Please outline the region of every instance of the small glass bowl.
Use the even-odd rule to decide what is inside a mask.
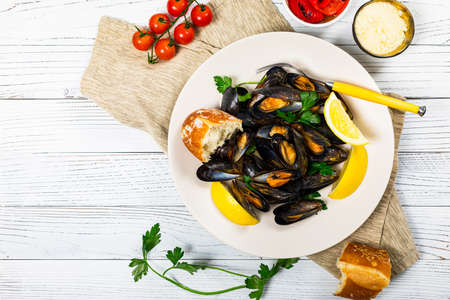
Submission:
[[[395,0],[371,0],[360,7],[356,13],[353,22],[352,29],[353,33],[353,37],[356,43],[361,50],[370,55],[374,57],[381,58],[388,58],[396,56],[402,53],[408,48],[412,41],[414,36],[415,30],[414,20],[412,14],[406,6],[400,2]],[[370,52],[362,46],[356,34],[355,29],[355,23],[357,18],[360,11],[368,5],[375,2],[384,2],[393,4],[396,8],[403,12],[402,18],[404,18],[408,25],[408,29],[405,34],[405,39],[400,46],[396,49],[385,55],[380,55],[374,54]]]

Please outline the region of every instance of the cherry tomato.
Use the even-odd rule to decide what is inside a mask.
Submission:
[[[139,50],[144,51],[148,50],[153,43],[154,42],[154,38],[150,32],[146,30],[141,30],[135,32],[132,39],[132,42],[135,48]]]
[[[160,34],[162,33],[169,28],[170,24],[170,20],[168,15],[166,14],[159,13],[152,16],[149,21],[149,26],[150,30],[156,34]]]
[[[159,59],[164,60],[169,60],[175,56],[176,50],[174,43],[167,38],[165,38],[158,41],[155,46],[155,53]]]
[[[292,12],[299,18],[304,21],[310,23],[317,23],[321,22],[324,18],[324,15],[313,7],[308,0],[289,0],[289,7]]]
[[[349,0],[330,0],[328,4],[326,6],[322,7],[321,6],[320,0],[309,0],[310,4],[317,10],[326,15],[329,16],[337,15],[337,14],[341,9],[348,1]]]
[[[318,6],[321,8],[323,8],[327,6],[330,2],[332,0],[319,0],[318,2]]]
[[[188,5],[188,0],[169,0],[167,3],[167,10],[169,14],[175,17],[178,17]]]
[[[202,4],[194,7],[191,13],[191,19],[194,24],[195,25],[200,27],[205,26],[207,26],[212,21],[213,15],[211,9],[206,5],[202,5]]]
[[[194,29],[192,25],[192,24],[183,23],[178,25],[177,25],[174,31],[174,36],[175,40],[178,44],[182,44],[184,45],[188,44],[194,39],[195,33]]]

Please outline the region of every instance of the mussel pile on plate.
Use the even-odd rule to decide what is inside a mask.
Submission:
[[[338,172],[333,166],[347,160],[348,152],[340,146],[344,143],[334,135],[327,125],[322,114],[323,106],[331,91],[324,83],[310,78],[303,74],[288,73],[283,67],[275,66],[268,70],[263,78],[251,94],[251,99],[240,103],[238,95],[244,95],[249,92],[243,87],[230,87],[224,92],[221,104],[221,109],[243,120],[243,132],[237,132],[216,151],[209,161],[198,168],[197,177],[204,181],[229,181],[230,189],[237,201],[250,213],[255,216],[256,210],[267,212],[271,206],[280,205],[273,210],[276,223],[282,225],[291,224],[316,214],[323,209],[324,202],[311,196],[317,191],[335,182],[338,178]],[[288,122],[279,116],[279,112],[299,112],[302,108],[302,100],[300,94],[305,91],[314,91],[318,97],[311,111],[322,119],[319,124],[309,125],[299,122]],[[330,172],[315,171],[311,166],[315,163],[328,166]]]

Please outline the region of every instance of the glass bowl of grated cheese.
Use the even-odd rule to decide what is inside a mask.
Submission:
[[[355,15],[353,23],[353,35],[356,43],[362,50],[372,56],[380,58],[386,58],[395,56],[403,52],[410,45],[414,35],[414,21],[411,13],[406,6],[399,2],[394,0],[372,0],[361,6]]]

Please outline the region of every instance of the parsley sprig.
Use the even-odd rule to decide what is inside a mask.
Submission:
[[[163,279],[189,292],[201,295],[214,295],[221,294],[244,288],[252,290],[249,294],[250,299],[261,299],[266,283],[276,274],[282,269],[288,269],[292,268],[294,264],[298,262],[299,258],[279,259],[270,269],[266,264],[261,264],[257,275],[250,276],[234,272],[218,267],[213,266],[192,264],[181,260],[184,256],[184,252],[179,246],[167,252],[166,256],[172,265],[166,269],[161,273],[154,269],[150,264],[149,254],[155,246],[159,244],[161,240],[160,225],[156,224],[142,236],[142,254],[143,258],[133,258],[128,266],[133,268],[132,273],[133,279],[137,282],[150,271]],[[211,269],[224,272],[228,274],[245,278],[244,284],[221,290],[206,292],[193,289],[167,276],[168,272],[175,269],[184,270],[193,276],[198,270]]]
[[[327,204],[319,197],[321,196],[319,192],[316,192],[312,193],[302,197],[305,200],[312,200],[320,202],[322,206],[322,210],[326,210],[328,209]]]
[[[214,76],[214,81],[216,85],[218,91],[222,94],[229,88],[235,88],[237,93],[237,88],[243,85],[250,84],[255,84],[257,85],[264,81],[265,81],[266,77],[265,75],[259,82],[243,82],[238,84],[233,87],[231,77],[227,76]],[[247,93],[243,95],[237,94],[237,95],[239,102],[245,102],[252,98],[250,92],[247,92]]]
[[[302,108],[297,112],[290,112],[286,113],[282,111],[278,110],[276,112],[277,116],[285,121],[290,124],[296,122],[303,123],[312,126],[320,124],[321,120],[319,114],[311,112],[311,108],[315,106],[316,102],[319,98],[317,92],[313,91],[303,91],[299,93],[302,103]]]
[[[332,168],[332,167],[324,162],[312,162],[309,166],[307,173],[308,175],[312,175],[318,172],[320,172],[321,175],[325,176],[334,174],[335,171]]]

